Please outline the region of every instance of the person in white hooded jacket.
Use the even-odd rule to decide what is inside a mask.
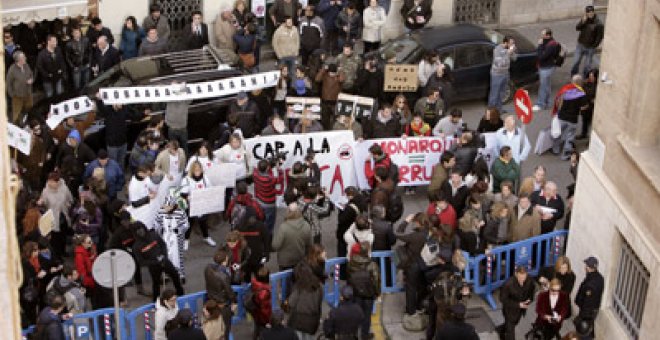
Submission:
[[[347,257],[350,261],[351,248],[357,243],[361,243],[366,242],[370,245],[369,250],[372,247],[374,239],[374,235],[371,228],[371,223],[366,215],[359,215],[354,222],[344,234],[344,240],[347,245]]]
[[[381,40],[381,28],[385,23],[387,16],[385,9],[378,4],[378,0],[370,0],[368,7],[364,9],[363,16],[363,24],[362,37],[364,44],[364,53],[377,50],[379,49]]]
[[[170,288],[163,290],[160,296],[155,303],[155,323],[154,340],[167,340],[167,335],[165,329],[167,322],[175,318],[179,310],[177,303],[177,297],[175,291]]]
[[[180,192],[182,197],[190,200],[189,196],[193,191],[204,189],[212,186],[212,184],[205,174],[203,168],[203,167],[199,161],[194,161],[191,166],[187,176],[181,181],[181,187]],[[216,247],[216,242],[209,236],[207,219],[208,215],[196,216],[191,216],[188,214],[190,227],[188,229],[185,234],[185,239],[183,245],[183,250],[187,252],[192,228],[192,227],[196,220],[199,224],[200,229],[205,242],[212,247]]]

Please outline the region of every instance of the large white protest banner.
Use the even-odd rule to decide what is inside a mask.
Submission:
[[[7,122],[8,145],[18,150],[22,153],[26,155],[30,155],[31,145],[31,133],[17,126]]]
[[[238,171],[241,171],[238,169],[244,168],[243,166],[238,164],[232,163],[222,163],[218,164],[215,164],[207,170],[206,175],[208,179],[212,186],[222,186],[228,188],[234,188]]]
[[[127,87],[105,88],[99,90],[104,104],[124,104],[147,103],[157,103],[200,99],[221,97],[268,87],[271,87],[276,85],[280,75],[280,71],[270,71],[249,75],[229,78],[218,80],[188,84],[177,84],[153,86],[139,86]]]
[[[65,119],[89,112],[96,109],[94,102],[86,96],[81,96],[61,102],[57,104],[51,105],[48,119],[46,121],[47,125],[52,129],[54,129]]]
[[[439,161],[441,154],[452,146],[454,142],[454,137],[448,137],[444,139],[439,137],[423,137],[419,138],[395,138],[366,140],[356,143],[355,152],[355,160],[356,174],[359,187],[363,189],[370,189],[364,170],[366,166],[374,167],[369,157],[369,148],[374,144],[378,144],[389,155],[391,159],[399,168],[399,186],[407,186],[428,185],[430,182],[433,168]]]
[[[284,171],[288,175],[293,164],[297,161],[303,162],[308,150],[312,149],[316,153],[315,160],[322,172],[321,186],[326,189],[330,198],[334,202],[341,201],[345,187],[355,186],[354,155],[354,140],[352,131],[332,131],[302,134],[293,134],[252,138],[245,141],[247,150],[252,154],[252,160],[255,167],[259,160],[272,157],[279,153],[286,153],[286,158],[283,164]],[[283,205],[281,195],[278,204]]]
[[[189,197],[189,204],[190,208],[189,213],[191,217],[195,217],[213,213],[222,212],[224,209],[225,192],[226,188],[222,186],[214,186],[206,188],[192,191]]]

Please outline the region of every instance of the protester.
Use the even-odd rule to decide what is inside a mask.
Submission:
[[[380,270],[377,264],[372,261],[369,255],[371,250],[371,243],[367,241],[355,242],[355,247],[351,246],[351,251],[347,270],[348,276],[347,282],[353,290],[355,301],[360,307],[363,313],[364,317],[360,326],[360,339],[370,339],[375,336],[370,332],[371,328],[371,314],[375,300],[381,294]]]
[[[469,190],[462,177],[460,170],[456,169],[452,169],[449,179],[443,183],[440,192],[442,196],[446,197],[451,206],[454,208],[458,218],[462,217],[464,212],[467,199],[469,195]]]
[[[181,181],[181,195],[188,200],[188,206],[190,203],[190,195],[195,191],[211,187],[213,185],[207,177],[203,170],[202,166],[199,162],[195,162],[191,166],[187,176]],[[198,223],[204,242],[211,247],[215,247],[216,243],[210,236],[208,230],[208,215],[203,215],[201,216],[189,216],[190,227],[185,234],[185,240],[183,244],[183,249],[184,251],[188,250],[190,237],[192,232],[192,225],[196,222]],[[183,165],[181,165],[181,169],[183,169]]]
[[[258,123],[261,119],[260,118],[261,114],[257,105],[245,92],[239,92],[236,97],[236,100],[231,103],[229,107],[229,114],[237,114],[239,118],[237,126],[240,130],[243,138],[251,138],[258,134],[260,129]]]
[[[312,245],[312,239],[311,228],[308,221],[303,218],[302,213],[297,203],[292,203],[287,208],[284,222],[279,226],[275,232],[272,243],[272,249],[276,252],[278,265],[281,271],[291,269],[303,259],[306,253],[306,249]]]
[[[258,340],[270,322],[272,314],[271,295],[271,288],[269,282],[269,275],[270,273],[267,268],[263,267],[256,272],[254,277],[251,280],[251,290],[253,294],[253,299],[256,309],[252,315],[254,319],[254,323],[253,340]]]
[[[493,51],[493,60],[490,73],[491,80],[488,101],[488,107],[494,107],[501,111],[503,103],[504,92],[509,85],[510,76],[509,71],[511,63],[517,59],[515,40],[510,36],[505,36],[502,41],[502,43],[496,46]]]
[[[167,251],[168,257],[174,266],[178,270],[181,282],[185,283],[184,255],[185,249],[185,235],[188,231],[190,226],[186,212],[179,206],[178,198],[174,190],[171,189],[163,204],[159,209],[154,219],[154,228],[161,236],[167,247]]]
[[[531,203],[541,216],[541,232],[545,234],[553,231],[558,220],[562,218],[564,214],[564,204],[562,199],[557,192],[557,187],[555,183],[551,181],[547,181],[542,190],[536,191],[530,196]]]
[[[49,35],[46,40],[47,42],[46,48],[42,49],[37,57],[36,68],[42,78],[45,95],[48,98],[53,96],[62,94],[64,91],[64,86],[63,81],[66,74],[66,63],[60,48],[57,46],[58,42],[56,37],[53,35]]]
[[[521,241],[541,234],[541,216],[537,210],[533,208],[528,193],[521,193],[518,197],[518,202],[514,207],[510,207],[512,211],[509,242],[514,242]]]
[[[531,149],[531,145],[527,136],[528,135],[522,136],[522,130],[516,126],[516,116],[510,115],[505,117],[504,122],[504,127],[500,128],[496,133],[496,139],[497,151],[498,153],[503,146],[509,146],[511,149],[513,159],[516,163],[520,164],[526,160]]]
[[[41,329],[41,333],[44,339],[53,340],[64,340],[66,339],[62,322],[73,317],[69,313],[61,315],[61,314],[65,307],[65,302],[62,296],[58,295],[53,298],[49,302],[47,307],[43,309],[39,315],[37,322],[37,328]]]
[[[290,296],[288,297],[286,305],[289,311],[289,317],[287,325],[296,331],[299,340],[313,340],[316,333],[319,327],[322,313],[321,309],[323,300],[323,287],[312,271],[310,267],[303,266],[298,269],[298,275],[299,279],[295,281]]]
[[[557,137],[553,139],[552,152],[556,155],[561,155],[561,159],[565,161],[570,159],[570,155],[574,149],[578,119],[581,111],[588,109],[589,105],[588,99],[582,87],[583,83],[583,78],[579,75],[574,75],[571,80],[571,83],[563,86],[555,97],[555,104],[552,111],[552,116],[556,115],[559,120],[561,130],[561,134]]]
[[[504,145],[499,151],[499,157],[493,161],[491,168],[491,172],[493,179],[493,193],[500,193],[501,189],[501,183],[508,181],[512,183],[514,187],[517,186],[520,176],[520,166],[513,158],[511,147]]]
[[[224,335],[223,339],[228,340],[231,329],[231,319],[236,308],[236,296],[231,287],[231,273],[228,267],[229,263],[228,254],[227,250],[219,249],[213,257],[213,263],[208,264],[204,271],[205,285],[208,299],[211,299],[217,302],[221,309],[222,320],[225,327]]]
[[[273,310],[270,322],[270,327],[265,329],[262,331],[260,340],[299,340],[299,338],[295,331],[286,325],[284,323],[285,314],[280,310]]]
[[[434,194],[440,192],[442,186],[449,176],[450,170],[455,166],[456,162],[456,158],[452,151],[444,151],[440,157],[439,163],[434,166],[433,169],[430,182],[428,189],[429,198]]]
[[[300,47],[300,35],[294,24],[293,18],[290,16],[286,16],[282,25],[279,26],[273,35],[272,42],[276,56],[280,64],[288,66],[289,76],[292,80],[295,75],[295,70],[297,63],[297,58]],[[271,10],[275,7],[274,5]]]
[[[114,37],[110,29],[104,26],[101,19],[97,17],[93,17],[91,21],[91,27],[87,31],[86,36],[90,43],[92,48],[97,47],[98,38],[102,36],[106,37],[108,44],[112,45],[114,42]]]
[[[464,124],[462,117],[462,111],[459,109],[453,109],[449,115],[444,117],[437,122],[433,129],[433,135],[443,137],[455,137],[461,135]]]
[[[595,105],[595,100],[599,79],[599,68],[593,68],[588,71],[583,87],[585,93],[588,100],[588,108],[581,110],[582,119],[582,123],[581,134],[576,137],[576,139],[585,139],[589,136],[588,132],[592,122]]]
[[[303,217],[309,224],[311,228],[313,242],[316,244],[321,244],[321,224],[320,220],[329,216],[331,209],[330,202],[324,189],[321,189],[317,186],[309,186],[298,200],[298,206],[300,207]]]
[[[520,186],[519,191],[519,195],[525,194],[530,195],[536,191],[542,190],[546,183],[546,170],[543,165],[539,165],[534,168],[533,176],[531,176],[524,178]]]
[[[167,340],[166,327],[168,323],[175,318],[178,312],[177,297],[174,290],[170,289],[165,289],[156,300],[155,305],[155,323],[154,340]]]
[[[413,112],[422,114],[425,122],[435,127],[437,123],[441,118],[443,114],[444,105],[443,101],[440,97],[440,88],[428,88],[425,93],[426,93],[425,97],[422,97],[417,100],[414,106]]]
[[[450,317],[448,320],[444,320],[443,324],[439,327],[435,335],[435,340],[478,340],[479,337],[474,328],[474,327],[465,321],[466,308],[462,303],[458,303],[451,306],[450,313]]]
[[[73,204],[73,197],[69,189],[61,178],[58,172],[53,172],[48,175],[48,181],[42,192],[37,204],[41,205],[53,211],[53,226],[50,237],[53,249],[59,257],[63,257],[65,254],[66,238],[65,234],[66,230],[71,224],[71,218],[69,213],[70,209]]]
[[[421,251],[424,246],[427,237],[430,224],[429,220],[426,214],[422,213],[418,213],[414,215],[409,215],[399,225],[395,230],[396,238],[404,242],[404,247],[395,251],[397,253],[402,252],[406,255],[401,259],[400,257],[397,267],[403,269],[404,273],[404,287],[406,298],[406,302],[404,318],[412,318],[420,314],[421,304],[423,300],[423,295],[424,288],[422,283],[423,279],[419,264],[421,260]],[[410,228],[413,232],[405,232]]]
[[[480,121],[477,130],[477,132],[481,133],[496,132],[504,126],[504,122],[500,117],[500,112],[497,108],[493,107],[488,107],[486,110],[484,115]]]

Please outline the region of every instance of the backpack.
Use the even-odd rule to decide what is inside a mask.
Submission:
[[[374,283],[368,268],[363,268],[355,272],[351,272],[348,278],[348,283],[354,290],[355,294],[357,297],[370,299],[375,297],[377,292],[374,286]]]
[[[60,285],[60,278],[61,277],[57,276],[56,277],[52,279],[54,280],[52,285],[50,289],[46,291],[46,298],[45,302],[48,304],[55,296],[64,296],[69,290],[73,288],[71,285],[65,288]]]
[[[555,58],[555,66],[560,67],[562,66],[565,61],[565,59],[567,55],[567,50],[565,46],[553,40],[553,41],[547,44],[552,45],[559,45],[560,50]]]
[[[258,305],[256,301],[257,294],[256,293],[266,289],[264,288],[260,288],[256,292],[251,289],[247,291],[242,300],[245,310],[251,314],[254,315],[255,312],[259,310],[260,307]]]
[[[395,190],[389,197],[388,205],[386,209],[386,218],[389,222],[394,223],[398,221],[402,217],[404,209],[402,198]]]
[[[247,207],[237,202],[233,207],[231,211],[231,216],[230,227],[232,231],[242,226],[247,222],[248,216]]]

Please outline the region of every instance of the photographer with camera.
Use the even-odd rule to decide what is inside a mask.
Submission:
[[[309,183],[313,184],[320,187],[321,181],[321,171],[318,165],[315,160],[315,153],[310,147],[307,151],[305,158],[305,162],[304,164],[309,181]]]
[[[289,180],[284,195],[284,200],[287,205],[296,202],[301,198],[305,191],[307,187],[309,182],[309,178],[307,172],[307,168],[305,164],[297,160],[293,165],[289,174]]]
[[[277,196],[282,194],[284,190],[284,173],[281,167],[286,155],[284,154],[277,154],[274,158],[268,159],[263,159],[258,162],[257,167],[253,172],[254,190],[255,196],[263,211],[265,216],[265,224],[269,231],[271,238],[275,227],[277,209],[276,202]]]
[[[304,220],[310,224],[312,232],[313,243],[317,244],[321,244],[321,219],[329,216],[331,211],[330,201],[327,197],[327,193],[325,188],[321,189],[319,186],[309,183],[302,197],[298,198],[298,204],[301,208],[302,213]]]

